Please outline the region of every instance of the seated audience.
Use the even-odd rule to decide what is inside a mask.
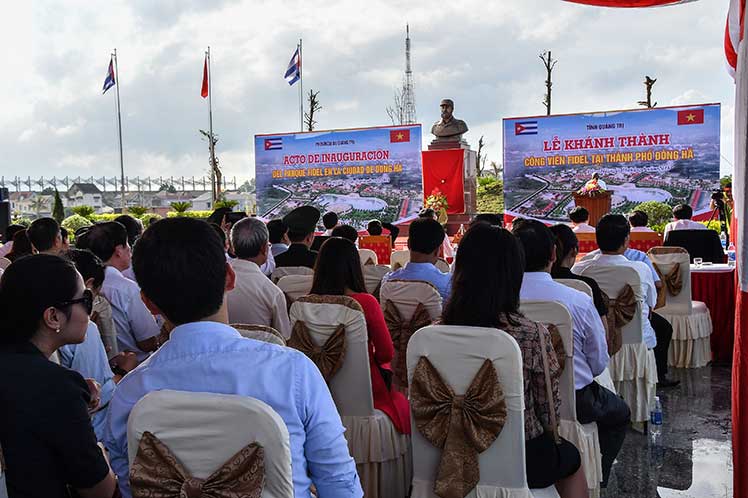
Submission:
[[[596,228],[589,225],[589,213],[587,209],[578,205],[569,213],[569,217],[572,223],[572,228],[575,233],[594,233]]]
[[[52,218],[47,217],[43,218],[39,218],[33,221],[27,230],[27,235],[35,252],[53,254],[59,254],[62,249],[62,237],[59,224]]]
[[[358,242],[358,232],[353,226],[349,225],[339,225],[334,228],[331,234],[334,237],[341,237],[351,241],[352,243],[357,244]]]
[[[328,211],[322,216],[322,220],[325,230],[322,235],[325,236],[331,236],[334,229],[338,226],[339,220],[337,213],[332,211]]]
[[[5,256],[9,253],[13,246],[13,238],[16,233],[22,230],[26,230],[25,226],[17,224],[10,224],[6,229],[3,238],[3,244],[0,248],[0,258],[7,257]]]
[[[269,233],[269,240],[271,244],[271,254],[275,257],[288,250],[290,242],[288,238],[288,229],[281,219],[275,219],[268,222],[267,226]]]
[[[442,243],[438,256],[445,259],[454,257],[454,250],[451,244],[450,238],[446,234],[445,230],[445,236]],[[433,209],[429,208],[424,208],[418,215],[419,219],[420,218],[432,219],[438,222],[438,215]]]
[[[585,268],[595,265],[607,265],[626,266],[635,269],[640,277],[642,289],[643,341],[649,349],[653,349],[656,360],[658,375],[658,387],[672,387],[678,385],[679,381],[667,379],[667,357],[673,330],[669,322],[660,315],[652,311],[657,301],[657,295],[656,286],[649,267],[641,262],[628,260],[625,255],[629,243],[630,228],[625,216],[608,214],[603,217],[598,224],[596,239],[601,252],[592,259],[579,262],[571,270],[576,273],[581,273]]]
[[[229,318],[229,323],[240,324],[263,325],[272,327],[288,339],[291,334],[286,298],[283,293],[260,269],[267,260],[270,251],[267,226],[257,218],[245,218],[234,224],[231,233],[231,244],[237,259],[231,259],[230,263],[236,275],[235,287],[226,296]]]
[[[231,243],[230,232],[231,228],[224,228],[214,223],[209,223],[219,237],[222,243],[224,244],[226,260],[229,262],[236,257]],[[267,277],[269,277],[275,269],[276,265],[272,253],[269,252],[266,256],[265,261],[260,266],[260,271]],[[234,226],[225,224],[224,224],[224,227]]]
[[[0,435],[8,495],[14,497],[68,498],[72,493],[85,498],[111,498],[115,491],[116,481],[97,442],[89,416],[99,405],[97,390],[78,373],[48,360],[54,352],[67,344],[78,344],[84,340],[91,310],[91,294],[86,291],[83,280],[72,263],[54,255],[38,254],[18,260],[6,270],[0,283],[0,395],[2,402]]]
[[[82,249],[88,249],[101,259],[106,266],[105,275],[101,293],[110,304],[117,334],[119,351],[134,351],[140,362],[160,346],[159,328],[153,316],[148,310],[143,302],[138,284],[124,276],[121,272],[131,266],[131,252],[125,227],[118,222],[105,222],[93,226],[87,231],[79,236],[77,246]]]
[[[113,373],[100,332],[95,322],[91,320],[88,325],[83,343],[67,344],[57,349],[61,365],[79,373],[85,378],[92,378],[100,385],[99,408],[91,417],[93,428],[98,440],[103,440],[108,406],[115,389],[115,385],[130,371],[138,364],[137,358],[133,352],[122,353],[112,360],[118,373]],[[104,281],[105,266],[94,254],[86,250],[73,250],[62,254],[72,261],[83,278],[84,283],[92,298]],[[91,310],[93,315],[93,303],[91,303]]]
[[[124,214],[116,217],[113,221],[117,222],[123,225],[127,231],[128,237],[128,242],[131,248],[134,247],[137,240],[142,233],[143,229],[142,222],[139,220],[129,215]],[[131,266],[122,272],[122,274],[131,280],[135,280],[134,274]]]
[[[238,331],[228,326],[225,293],[234,289],[235,273],[226,261],[221,241],[206,222],[188,218],[163,219],[146,230],[135,248],[133,266],[149,309],[164,316],[175,325],[167,342],[149,358],[148,363],[128,374],[119,385],[110,404],[106,445],[110,452],[112,466],[118,474],[120,488],[124,497],[129,498],[127,424],[131,410],[140,399],[151,391],[166,389],[239,395],[258,399],[270,405],[284,421],[289,431],[295,496],[310,496],[310,486],[314,485],[320,497],[359,497],[363,496],[354,461],[350,456],[342,424],[327,386],[318,369],[305,355],[292,349],[242,337]]]
[[[692,221],[691,219],[693,215],[693,210],[690,205],[684,204],[678,204],[673,209],[673,217],[675,221],[668,223],[665,227],[663,236],[666,240],[669,232],[676,230],[707,230],[706,226],[700,223]]]
[[[439,250],[445,237],[445,232],[439,223],[435,220],[427,218],[420,218],[413,221],[409,228],[408,247],[410,251],[410,260],[404,267],[384,275],[383,282],[390,280],[419,280],[429,282],[437,288],[445,303],[449,297],[451,286],[451,274],[440,271],[435,265],[438,259]]]
[[[594,378],[602,373],[608,365],[609,360],[605,329],[591,298],[583,293],[552,280],[550,271],[557,258],[552,231],[539,221],[527,220],[514,231],[524,250],[524,276],[521,287],[520,295],[523,300],[533,300],[554,301],[564,305],[571,314],[574,346],[573,357],[578,421],[584,424],[597,421],[602,457],[603,487],[607,486],[612,465],[623,444],[630,417],[630,409],[622,399],[595,382]]]
[[[649,217],[646,212],[639,210],[635,210],[629,215],[628,220],[631,227],[631,232],[655,233],[653,229],[648,228]]]
[[[6,255],[6,259],[13,262],[24,256],[31,255],[33,252],[33,247],[28,237],[26,228],[15,233],[12,243],[13,245],[11,250]]]
[[[602,291],[597,283],[594,279],[574,274],[571,269],[575,263],[579,250],[578,240],[570,227],[564,224],[557,224],[549,228],[555,237],[556,245],[556,259],[551,270],[551,275],[553,279],[571,279],[583,281],[591,288],[593,295],[593,301],[596,309],[601,317],[607,315],[607,307],[604,300]]]
[[[551,426],[551,408],[555,411],[556,420],[560,419],[559,377],[561,368],[552,346],[550,333],[543,325],[527,319],[519,312],[520,290],[523,280],[522,269],[524,265],[522,247],[511,233],[501,228],[480,223],[468,230],[462,240],[455,266],[453,295],[444,308],[441,321],[446,325],[454,325],[496,328],[505,331],[517,341],[522,355],[524,386],[525,459],[528,485],[532,488],[544,488],[555,484],[561,497],[586,497],[588,493],[579,453],[573,444],[563,439],[557,444],[548,430]],[[540,334],[544,336],[551,381],[552,400],[547,399],[547,389]]]
[[[301,206],[293,210],[284,217],[283,222],[288,228],[288,237],[291,243],[288,250],[279,255],[275,262],[277,267],[303,267],[314,268],[317,256],[317,252],[310,249],[314,241],[314,233],[320,217],[320,211],[311,206]]]
[[[477,223],[482,223],[487,224],[493,226],[497,226],[501,227],[503,224],[503,216],[497,214],[489,213],[480,213],[475,216],[471,222],[470,227]]]
[[[367,226],[367,231],[370,235],[375,236],[379,236],[383,235],[383,231],[384,229],[388,230],[391,239],[392,247],[395,248],[395,242],[400,232],[400,228],[391,223],[383,222],[375,219],[370,221]]]
[[[363,308],[367,326],[371,377],[374,407],[388,415],[396,429],[401,433],[410,434],[410,421],[408,401],[403,394],[391,388],[390,380],[392,375],[389,365],[394,355],[394,348],[391,336],[387,327],[382,310],[376,298],[366,292],[358,251],[351,242],[343,238],[333,237],[323,244],[316,264],[311,294],[326,295],[349,296],[358,302]]]

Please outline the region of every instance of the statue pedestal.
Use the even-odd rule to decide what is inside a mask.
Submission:
[[[422,153],[424,199],[430,195],[434,188],[439,188],[447,197],[449,203],[447,230],[450,235],[456,233],[459,228],[460,224],[468,224],[475,213],[477,200],[476,195],[477,184],[476,173],[476,153],[463,141],[464,147],[460,147],[461,142],[449,142],[458,147],[444,148],[433,148],[434,142],[429,146],[429,150]]]
[[[576,206],[583,207],[588,210],[590,216],[589,225],[596,226],[601,217],[610,212],[612,203],[612,191],[606,191],[593,196],[579,194],[575,192],[573,196]]]

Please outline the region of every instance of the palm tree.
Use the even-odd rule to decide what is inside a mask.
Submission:
[[[178,214],[180,215],[189,210],[189,209],[192,205],[191,202],[185,201],[175,201],[170,204],[171,208]]]
[[[30,202],[30,206],[34,211],[37,217],[40,217],[41,210],[45,207],[46,203],[44,198],[40,195],[35,195]]]

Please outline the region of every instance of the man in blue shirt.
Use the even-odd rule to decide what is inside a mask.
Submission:
[[[428,218],[420,218],[413,221],[409,227],[408,247],[410,251],[410,259],[404,268],[386,274],[382,281],[395,280],[419,280],[431,283],[437,288],[444,302],[448,299],[451,289],[451,274],[440,271],[435,265],[438,259],[439,250],[445,237],[444,229],[436,220]]]
[[[203,221],[186,218],[161,220],[143,233],[134,252],[133,268],[143,293],[143,300],[150,311],[166,317],[175,326],[167,342],[147,360],[123,379],[110,402],[106,444],[123,496],[129,498],[127,430],[128,417],[135,404],[150,391],[167,389],[249,396],[267,403],[282,417],[289,431],[295,496],[309,498],[311,484],[316,487],[318,496],[337,498],[361,498],[363,494],[354,462],[350,455],[341,420],[324,379],[313,362],[299,351],[242,337],[228,322],[225,293],[233,289],[235,278],[234,271],[225,259],[222,243],[211,227]]]

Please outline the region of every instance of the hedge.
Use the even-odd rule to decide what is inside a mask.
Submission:
[[[201,219],[207,219],[211,215],[213,211],[207,210],[197,210],[195,211],[187,211],[182,213],[178,213],[174,211],[167,212],[167,218],[183,217],[187,217]]]

